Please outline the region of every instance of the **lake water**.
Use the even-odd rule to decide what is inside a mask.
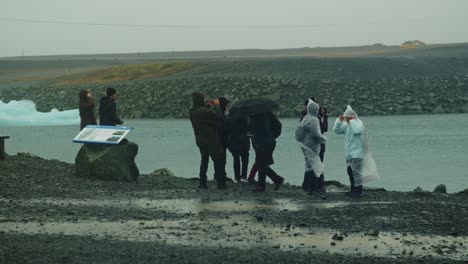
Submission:
[[[361,118],[368,128],[370,149],[376,162],[381,176],[380,180],[369,184],[369,186],[382,187],[391,190],[411,190],[418,186],[431,191],[439,183],[446,184],[449,192],[456,192],[468,188],[468,114],[451,114],[445,115],[379,116]],[[169,168],[177,175],[183,177],[198,177],[199,153],[194,141],[193,133],[189,120],[152,120],[126,120],[125,125],[135,128],[127,137],[139,145],[139,152],[136,161],[141,173],[149,173],[158,168]],[[37,127],[0,127],[0,133],[12,137],[6,141],[6,153],[13,154],[20,152],[29,152],[44,158],[60,160],[73,163],[81,144],[71,143],[79,130],[78,126],[41,126]],[[274,156],[275,162],[273,168],[291,184],[299,185],[302,181],[304,167],[302,154],[294,139],[294,132],[298,119],[283,119],[283,132],[279,139]],[[329,132],[325,160],[326,167],[325,174],[327,180],[337,180],[344,183],[349,183],[345,168],[343,135],[336,135]],[[229,176],[233,178],[232,159],[229,155],[226,168]],[[252,149],[250,159],[252,164],[255,155]],[[330,118],[330,131],[335,119]],[[209,175],[213,174],[211,161]]]

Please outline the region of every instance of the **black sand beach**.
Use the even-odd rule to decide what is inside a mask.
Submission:
[[[198,180],[180,178],[168,175],[141,175],[138,183],[107,182],[76,178],[73,165],[54,160],[47,160],[27,154],[18,154],[0,162],[0,263],[258,263],[466,263],[468,259],[468,196],[466,192],[447,194],[428,192],[399,192],[380,190],[365,190],[364,197],[352,199],[345,196],[339,184],[328,184],[326,195],[311,196],[303,192],[300,187],[286,184],[276,193],[270,184],[265,194],[255,194],[248,183],[230,183],[228,190],[217,190],[213,182],[209,183],[209,190],[197,190]]]

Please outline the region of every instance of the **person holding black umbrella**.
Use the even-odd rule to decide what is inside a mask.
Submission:
[[[220,130],[222,127],[222,121],[217,109],[209,105],[205,105],[203,93],[196,92],[192,94],[193,106],[190,110],[189,114],[191,123],[195,134],[196,144],[200,151],[201,157],[200,174],[199,172],[200,181],[199,188],[207,188],[207,177],[206,173],[208,168],[208,159],[210,156],[214,164],[215,177],[218,189],[225,189],[227,188],[225,180],[226,175],[225,168],[225,154],[224,147],[222,143]],[[218,103],[212,102],[211,104],[220,104]]]
[[[270,165],[274,164],[273,157],[273,153],[276,146],[276,139],[281,133],[281,124],[277,117],[271,112],[263,113],[252,115],[250,128],[252,135],[252,141],[256,155],[255,159],[255,163],[258,168],[258,174],[259,172],[257,187],[252,191],[259,193],[265,192],[266,188],[266,175],[275,183],[275,191],[279,189],[284,182],[284,178],[278,175],[274,170],[270,168]]]

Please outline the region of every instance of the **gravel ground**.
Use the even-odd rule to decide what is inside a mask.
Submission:
[[[383,190],[365,190],[364,197],[351,199],[345,196],[338,184],[329,185],[327,194],[312,196],[304,193],[299,187],[286,184],[276,193],[270,185],[264,195],[250,192],[252,186],[246,183],[229,183],[229,190],[217,190],[211,181],[208,190],[197,190],[197,180],[166,176],[141,175],[138,183],[105,182],[78,178],[74,175],[74,165],[54,160],[47,160],[27,154],[18,154],[0,162],[0,263],[216,263],[352,263],[468,263],[468,197],[467,193],[443,194],[427,192],[391,192]]]

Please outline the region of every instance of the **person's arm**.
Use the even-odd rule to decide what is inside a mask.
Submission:
[[[344,134],[348,125],[345,121],[340,118],[337,118],[334,124],[333,130],[335,134]]]
[[[325,144],[327,139],[321,132],[320,123],[319,119],[318,121],[317,119],[317,124],[313,126],[313,136],[319,139],[320,144]]]
[[[328,113],[327,108],[323,108],[323,115],[322,119],[323,121],[321,123],[321,129],[323,133],[328,132]]]
[[[349,126],[353,134],[361,134],[364,130],[364,126],[362,122],[362,121],[355,119],[351,119],[349,122]]]
[[[116,124],[123,124],[123,121],[117,116],[116,109],[116,104],[114,103],[112,103],[111,111],[112,115],[112,118]]]

